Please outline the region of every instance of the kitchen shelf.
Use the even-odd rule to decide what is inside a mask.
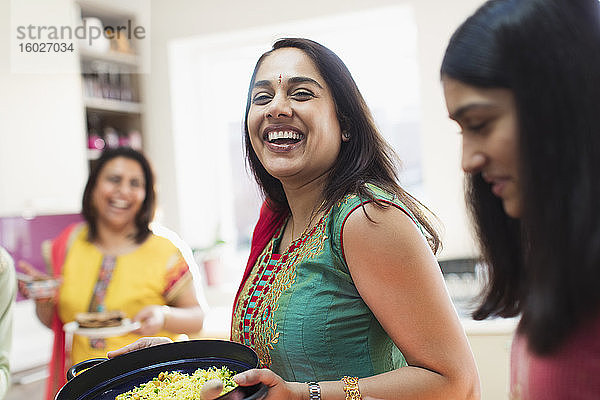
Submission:
[[[83,111],[86,119],[87,153],[89,168],[93,167],[105,148],[113,148],[119,146],[130,146],[141,151],[143,146],[143,123],[144,104],[140,86],[140,66],[142,58],[139,53],[140,47],[128,35],[110,39],[110,49],[92,42],[80,44],[78,55],[81,68]],[[104,27],[111,26],[135,26],[139,11],[128,10],[114,3],[82,0],[76,0],[79,6],[82,21],[88,19]]]
[[[82,60],[91,62],[96,61],[102,61],[106,62],[134,67],[137,67],[139,60],[136,54],[118,52],[116,51],[102,52],[98,52],[92,51],[84,47],[79,49],[79,55]]]
[[[101,155],[102,154],[102,150],[98,149],[89,149],[88,147],[87,154],[87,159],[91,161],[91,160],[95,160],[99,158]]]
[[[111,99],[90,97],[85,97],[84,100],[85,107],[90,110],[98,111],[111,112],[121,113],[128,114],[141,114],[143,111],[143,106],[141,103],[133,102],[128,102]]]

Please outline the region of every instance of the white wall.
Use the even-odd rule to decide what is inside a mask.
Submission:
[[[465,209],[462,186],[463,182],[463,175],[460,169],[460,140],[458,126],[448,119],[439,78],[439,71],[445,48],[452,33],[464,19],[484,2],[480,0],[441,1],[431,0],[410,0],[416,11],[419,30],[418,43],[420,57],[423,147],[425,192],[431,195],[427,203],[444,224],[444,249],[439,258],[466,257],[476,255],[476,251]]]
[[[10,35],[17,32],[11,28],[11,9],[9,0],[0,0],[0,193],[0,216],[13,216],[25,213],[55,214],[76,212],[80,211],[81,195],[88,171],[85,155],[84,112],[81,102],[81,90],[79,74],[75,73],[32,74],[11,72],[10,56],[11,44]],[[68,24],[72,15],[71,0],[62,0],[61,14],[53,20]],[[78,62],[76,56],[70,53],[61,58],[77,69]],[[36,15],[31,15],[30,23],[35,23]]]
[[[417,17],[421,82],[423,151],[425,190],[429,198],[423,199],[441,220],[444,226],[444,248],[440,258],[448,258],[469,256],[475,253],[465,214],[462,190],[462,175],[459,169],[460,142],[456,127],[448,120],[439,81],[439,67],[446,44],[452,32],[482,1],[478,0],[464,0],[448,2],[436,0],[414,0],[398,1],[388,0],[360,1],[336,0],[332,1],[308,0],[302,2],[283,0],[267,0],[259,2],[250,2],[238,0],[228,2],[226,6],[219,2],[184,0],[165,1],[152,0],[152,16],[151,73],[145,76],[144,91],[147,99],[146,128],[147,137],[146,148],[157,169],[162,208],[163,222],[175,230],[179,228],[181,216],[177,212],[177,189],[172,177],[176,176],[172,135],[171,102],[168,78],[168,42],[174,39],[232,31],[264,25],[280,24],[289,21],[306,19],[321,15],[344,13],[361,9],[407,3],[413,6]]]

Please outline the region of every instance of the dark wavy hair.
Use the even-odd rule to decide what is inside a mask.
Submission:
[[[435,253],[440,246],[439,236],[427,215],[433,215],[421,203],[400,187],[396,170],[398,162],[397,156],[381,135],[376,127],[371,113],[347,67],[335,53],[318,43],[311,40],[300,38],[284,38],[275,42],[270,50],[263,54],[256,63],[249,86],[244,125],[244,134],[247,163],[260,187],[263,194],[273,208],[280,212],[289,212],[289,207],[283,187],[280,181],[268,173],[259,160],[251,144],[248,129],[248,115],[251,104],[251,95],[257,72],[263,61],[280,48],[295,48],[301,50],[310,58],[329,87],[335,104],[337,116],[341,129],[349,133],[352,140],[343,142],[337,159],[328,176],[323,195],[324,204],[315,212],[327,210],[346,195],[355,194],[372,201],[380,207],[388,206],[377,200],[365,185],[369,183],[374,184],[397,196],[412,212],[427,232],[430,245]]]
[[[481,245],[483,256],[489,267],[489,280],[480,305],[473,315],[476,320],[494,315],[509,317],[522,314],[519,331],[526,336],[533,351],[540,355],[554,352],[585,319],[595,317],[600,310],[600,206],[600,111],[600,7],[598,0],[492,0],[487,2],[462,24],[450,39],[441,68],[441,74],[473,86],[509,88],[514,94],[519,127],[520,187],[523,211],[519,220],[510,218],[479,173],[467,177],[466,196]]]
[[[134,238],[136,243],[142,243],[151,233],[149,225],[154,216],[156,205],[156,194],[154,184],[154,175],[149,162],[144,155],[140,152],[128,147],[120,147],[118,148],[105,150],[100,157],[95,163],[89,175],[85,188],[82,201],[82,214],[89,227],[88,240],[94,240],[97,236],[96,211],[93,205],[93,192],[96,186],[100,172],[108,162],[116,158],[121,157],[136,161],[141,167],[144,175],[145,183],[145,198],[139,211],[135,217],[135,224],[137,231]]]

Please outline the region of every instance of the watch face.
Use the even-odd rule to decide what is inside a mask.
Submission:
[[[321,390],[319,385],[315,382],[307,382],[307,383],[309,387],[309,399],[312,400],[321,400]]]

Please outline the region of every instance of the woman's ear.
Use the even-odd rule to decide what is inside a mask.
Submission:
[[[342,114],[339,117],[339,122],[342,136],[342,140],[343,142],[347,142],[350,140],[351,136],[350,132],[351,128],[351,126],[350,119],[346,116]]]

